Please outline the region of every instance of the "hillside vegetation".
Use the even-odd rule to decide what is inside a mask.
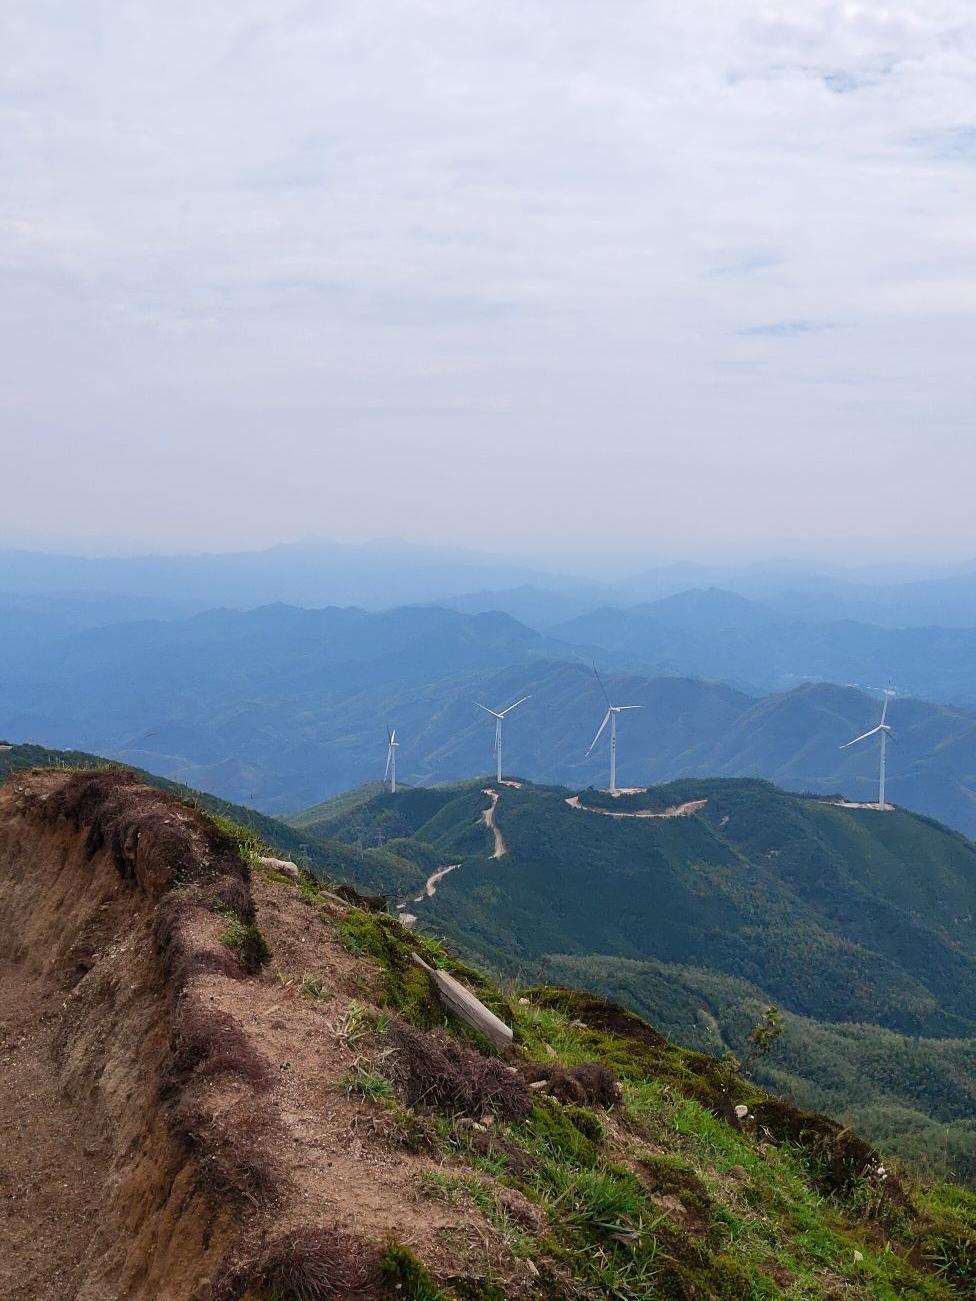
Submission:
[[[443,933],[503,974],[585,983],[642,1012],[682,1042],[715,1051],[745,1052],[745,1035],[763,1006],[775,1002],[787,1013],[787,1032],[760,1068],[764,1079],[812,1106],[828,1105],[844,1117],[855,1117],[890,1150],[926,1155],[971,1177],[976,985],[976,847],[955,832],[900,809],[884,814],[793,796],[759,781],[688,780],[612,802],[617,813],[707,801],[697,814],[675,818],[612,818],[570,807],[565,788],[503,788],[495,815],[508,849],[501,859],[490,858],[493,841],[479,818],[486,802],[477,786],[372,797],[316,824],[334,836],[364,844],[422,845],[423,862],[462,863],[417,910],[422,924]],[[597,792],[581,793],[594,809],[609,802]]]
[[[252,836],[230,831],[122,771],[16,771],[0,791],[0,956],[20,1046],[1,1068],[33,1071],[33,1094],[2,1090],[10,1141],[4,1149],[21,1218],[4,1240],[0,1280],[12,1301],[43,1295],[94,1295],[115,1301],[303,1301],[333,1297],[416,1301],[597,1300],[743,1301],[959,1301],[976,1289],[976,1195],[889,1168],[868,1143],[824,1116],[805,1113],[764,1093],[725,1061],[676,1047],[644,1021],[602,999],[550,985],[504,991],[392,917],[326,895],[308,878],[293,882],[259,861]],[[501,1058],[445,1014],[414,954],[463,981],[514,1028],[514,1043]]]

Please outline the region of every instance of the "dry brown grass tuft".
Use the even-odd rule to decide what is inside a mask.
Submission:
[[[244,1199],[257,1206],[272,1204],[284,1196],[285,1180],[277,1152],[280,1137],[275,1115],[267,1105],[246,1093],[218,1112],[214,1109],[212,1097],[198,1087],[185,1092],[169,1114],[171,1134],[194,1154],[203,1183],[216,1191]]]
[[[391,1024],[390,1036],[394,1049],[391,1060],[393,1078],[408,1105],[478,1116],[489,1113],[511,1120],[520,1119],[528,1115],[532,1108],[532,1098],[525,1081],[511,1071],[500,1061],[464,1047],[441,1032],[424,1032],[396,1018]]]
[[[260,1090],[269,1089],[273,1076],[267,1062],[252,1045],[240,1025],[231,1014],[187,1000],[177,1011],[172,1041],[171,1071],[174,1076],[212,1079],[222,1075],[232,1075]]]
[[[283,1235],[251,1259],[225,1266],[212,1286],[209,1301],[238,1301],[244,1294],[258,1289],[292,1301],[329,1301],[333,1298],[348,1298],[352,1301],[367,1301],[384,1295],[376,1249],[362,1240],[335,1227],[303,1227]]]
[[[569,1069],[550,1063],[529,1063],[522,1068],[525,1079],[532,1082],[547,1081],[547,1091],[563,1103],[608,1109],[616,1104],[620,1097],[620,1088],[617,1079],[610,1070],[598,1063],[585,1063]]]

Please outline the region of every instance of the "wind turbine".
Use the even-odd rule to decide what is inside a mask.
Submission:
[[[388,776],[390,780],[390,790],[391,794],[396,794],[396,750],[399,743],[396,740],[396,732],[395,727],[392,731],[387,725],[388,741],[388,754],[386,768],[384,775],[384,781]]]
[[[616,778],[616,737],[617,715],[626,710],[643,708],[639,705],[612,705],[603,683],[594,664],[594,672],[607,703],[608,708],[598,731],[584,757],[590,756],[609,721],[610,727],[610,794],[617,795]]]
[[[890,697],[896,693],[888,688],[884,693],[884,699],[882,713],[879,724],[874,728],[840,747],[842,750],[878,734],[880,741],[880,763],[878,809],[885,810],[886,754],[886,747],[889,737],[893,738],[893,734],[886,722],[887,707]]]
[[[502,780],[502,721],[507,714],[530,697],[526,696],[520,699],[501,711],[494,711],[476,701],[477,706],[492,715],[496,721],[495,743],[494,750],[496,761],[496,779],[500,784]]]

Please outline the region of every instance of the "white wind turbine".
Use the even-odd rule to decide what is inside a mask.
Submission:
[[[526,696],[520,699],[501,711],[494,711],[476,701],[477,706],[492,715],[496,721],[496,726],[494,752],[496,759],[496,779],[500,784],[502,780],[502,721],[505,716],[530,697]]]
[[[889,699],[896,693],[887,688],[884,693],[884,699],[882,713],[879,724],[874,728],[840,747],[842,749],[852,746],[875,735],[879,736],[880,744],[880,763],[878,809],[886,809],[885,798],[886,768],[886,747],[888,739],[894,737],[891,729],[886,722],[886,716]]]
[[[607,712],[594,739],[586,753],[586,757],[590,756],[609,721],[610,727],[610,794],[617,795],[616,778],[616,737],[617,715],[622,711],[643,708],[639,705],[612,705],[603,683],[594,665],[594,672],[607,703]]]
[[[388,740],[388,753],[384,780],[388,777],[390,781],[390,794],[396,794],[396,750],[399,744],[396,740],[396,730],[387,726]]]

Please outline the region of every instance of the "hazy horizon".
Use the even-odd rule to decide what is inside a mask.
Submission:
[[[16,554],[70,560],[200,560],[257,557],[271,553],[336,552],[369,559],[395,558],[400,550],[420,566],[455,563],[469,565],[474,575],[480,566],[527,570],[527,580],[536,574],[585,583],[613,585],[650,572],[689,569],[689,585],[696,585],[695,570],[705,571],[701,582],[706,586],[713,584],[706,571],[750,574],[823,576],[859,581],[884,583],[976,573],[976,556],[965,554],[956,557],[896,554],[838,556],[826,550],[820,553],[791,553],[787,547],[760,552],[684,555],[635,552],[614,557],[577,551],[568,546],[551,551],[496,550],[443,543],[417,543],[391,535],[354,540],[318,535],[290,538],[260,546],[192,547],[152,547],[124,539],[70,539],[7,540],[0,528],[0,556]],[[0,594],[3,588],[3,577],[0,573]]]
[[[13,0],[0,18],[5,195],[0,208],[0,418],[4,492],[0,544],[59,548],[238,551],[325,533],[349,542],[389,534],[577,567],[794,554],[848,562],[960,558],[974,552],[970,485],[976,479],[971,318],[976,301],[975,15],[961,0],[900,0],[881,9],[804,1],[691,6],[527,3],[509,10],[480,0],[279,6],[261,0],[75,9]]]

